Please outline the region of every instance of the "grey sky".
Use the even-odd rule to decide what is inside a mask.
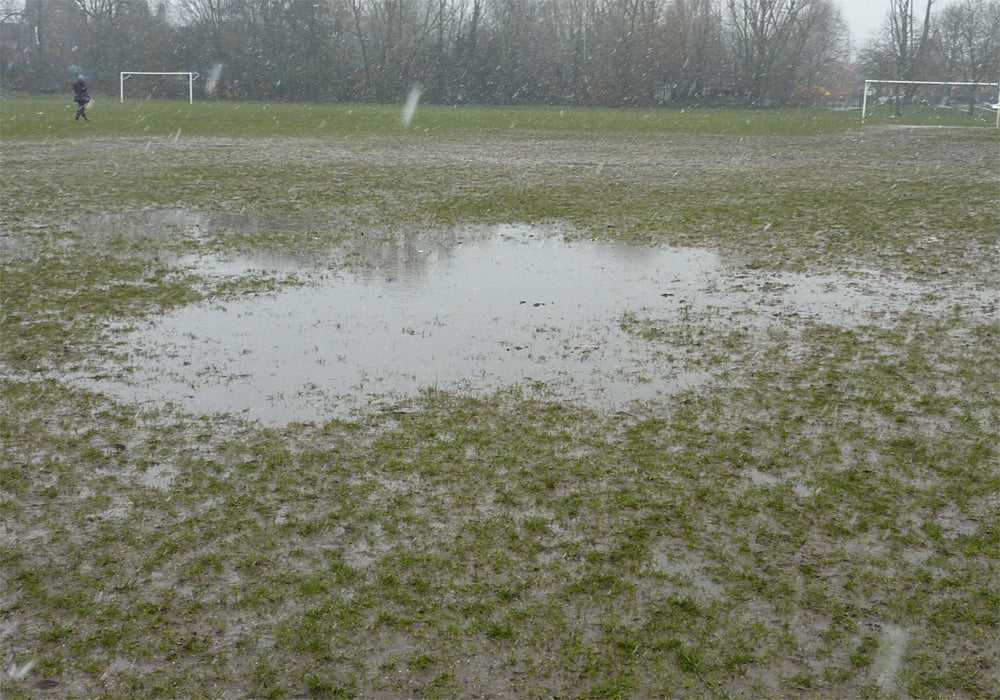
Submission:
[[[889,9],[889,0],[837,0],[841,9],[843,16],[849,25],[852,36],[854,46],[859,49],[872,35],[881,29]]]

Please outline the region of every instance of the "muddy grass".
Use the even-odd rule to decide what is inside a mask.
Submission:
[[[0,658],[6,697],[998,697],[1000,435],[1000,263],[996,139],[986,131],[866,128],[816,136],[607,134],[509,131],[347,135],[336,139],[207,137],[3,142],[3,424]],[[221,377],[263,373],[251,342],[241,371],[225,367],[235,350],[223,344],[216,364],[182,343],[166,348],[154,331],[194,310],[252,314],[298,290],[311,300],[347,278],[384,286],[416,255],[432,279],[444,276],[456,248],[424,246],[502,225],[519,227],[571,256],[582,246],[628,247],[639,259],[692,249],[718,265],[697,283],[666,269],[638,296],[605,308],[597,326],[639,355],[632,402],[578,400],[564,390],[581,375],[443,386],[424,379],[369,396],[346,413],[321,397],[308,412],[258,422],[243,408],[199,410],[167,391],[157,399],[156,364],[198,396]],[[551,315],[541,324],[576,366],[601,349],[541,298],[512,295],[516,310]],[[404,341],[436,328],[429,313],[397,324]],[[678,376],[698,379],[651,392],[648,385]],[[310,335],[309,356],[338,362]],[[275,341],[307,323],[286,309],[292,319]],[[483,365],[500,365],[513,350],[501,349]],[[357,313],[312,322],[349,324]],[[139,397],[119,388],[153,386]],[[435,266],[416,254],[434,249]]]

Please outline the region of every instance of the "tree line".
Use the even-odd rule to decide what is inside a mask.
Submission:
[[[613,106],[696,105],[784,106],[809,103],[836,91],[858,87],[859,75],[851,72],[848,31],[834,0],[175,0],[175,4],[150,7],[145,0],[26,0],[22,8],[11,7],[16,0],[1,0],[7,4],[3,24],[3,84],[10,88],[64,90],[69,68],[84,70],[107,89],[117,88],[118,71],[188,70],[219,77],[209,83],[217,97],[245,99],[398,102],[414,84],[422,85],[424,100],[450,104],[549,104]],[[958,0],[939,12],[930,0],[918,10],[915,0],[890,0],[885,31],[862,52],[867,72],[907,79],[995,79],[1000,69],[996,36],[1000,31],[1000,0]]]
[[[865,47],[861,58],[869,73],[897,80],[929,81],[1000,82],[1000,3],[996,0],[956,0],[936,12],[934,0],[927,0],[921,8],[915,0],[889,0],[885,29]],[[911,96],[917,87],[912,84],[903,91]]]

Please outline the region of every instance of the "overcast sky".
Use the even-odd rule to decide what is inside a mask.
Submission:
[[[853,46],[857,49],[866,43],[870,36],[881,29],[888,12],[891,0],[836,0],[841,9],[843,16],[848,23],[852,34]]]

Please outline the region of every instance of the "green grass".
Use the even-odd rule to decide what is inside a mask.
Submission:
[[[88,109],[92,123],[74,122],[75,104],[67,97],[29,97],[16,94],[0,100],[0,137],[7,139],[64,138],[114,136],[142,137],[226,135],[245,138],[269,136],[305,136],[328,137],[349,135],[399,133],[406,131],[444,133],[457,131],[556,132],[596,131],[601,132],[754,135],[793,135],[831,133],[860,128],[860,111],[836,112],[819,108],[807,110],[721,110],[717,109],[657,110],[539,107],[420,106],[409,128],[402,127],[400,105],[265,103],[217,101],[137,100],[129,99],[122,103],[117,96],[99,95]],[[910,107],[898,118],[887,108],[872,108],[867,121],[872,126],[891,124],[993,126],[987,115],[970,117],[961,110]]]
[[[2,678],[4,697],[350,697],[420,695],[434,697],[997,697],[996,641],[998,633],[996,494],[1000,491],[999,325],[986,297],[965,296],[937,314],[928,297],[997,290],[996,134],[988,129],[901,129],[856,125],[854,115],[787,112],[692,113],[545,109],[427,108],[404,134],[391,107],[98,102],[91,125],[76,125],[63,100],[14,98],[0,102],[2,211],[0,481],[0,604],[7,625],[0,647],[4,665],[36,663],[24,679]],[[234,416],[189,416],[168,405],[130,405],[66,383],[115,359],[122,332],[174,308],[310,283],[310,274],[211,278],[177,266],[177,257],[267,249],[337,266],[360,264],[366,240],[394,241],[399,232],[472,222],[561,222],[573,236],[711,248],[758,288],[761,303],[746,311],[644,309],[613,320],[654,353],[673,356],[685,371],[709,373],[713,384],[614,414],[540,399],[531,387],[510,387],[482,397],[428,390],[391,411],[267,428]],[[923,283],[929,296],[851,325],[774,315],[766,302],[771,272],[856,273],[859,268]],[[170,217],[141,217],[163,212],[228,213],[236,223],[189,228]],[[880,675],[893,658],[896,628],[906,636],[888,683]]]

